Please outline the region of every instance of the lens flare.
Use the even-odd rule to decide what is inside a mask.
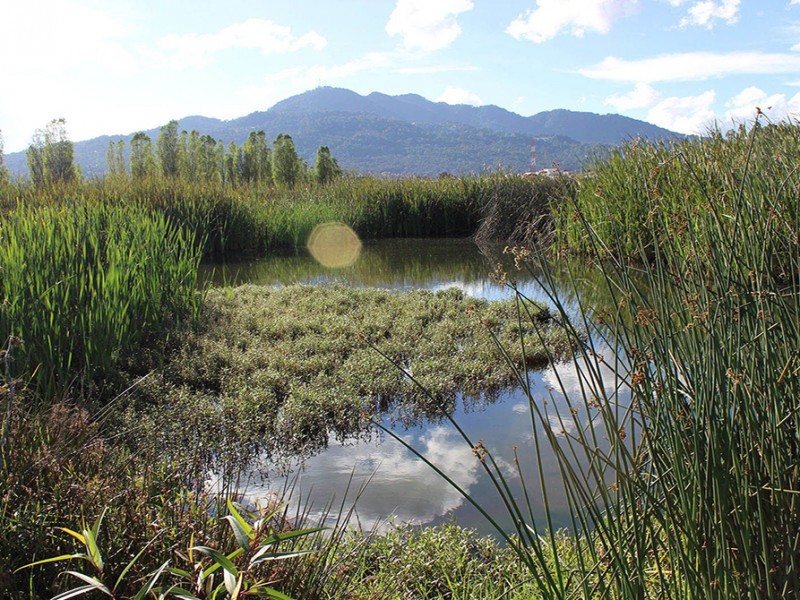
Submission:
[[[359,257],[362,245],[358,236],[347,224],[336,222],[331,222],[318,225],[313,229],[306,246],[314,259],[324,266],[330,268],[341,268],[353,265]]]

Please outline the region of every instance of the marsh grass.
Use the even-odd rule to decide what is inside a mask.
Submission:
[[[14,354],[16,377],[30,378],[43,397],[59,396],[72,386],[87,388],[96,380],[109,374],[122,354],[132,352],[136,346],[165,335],[181,319],[191,320],[198,313],[199,299],[196,294],[197,272],[200,257],[192,235],[169,223],[163,215],[153,214],[141,208],[88,204],[78,201],[64,205],[18,210],[5,216],[0,231],[0,335],[5,341],[12,335],[23,340]]]
[[[549,451],[556,456],[571,515],[571,560],[564,560],[564,545],[553,532],[546,485],[529,481],[522,497],[513,494],[490,452],[465,436],[465,442],[474,446],[515,526],[515,537],[498,527],[545,597],[678,598],[788,598],[800,594],[800,489],[800,388],[798,354],[800,343],[800,251],[795,207],[797,166],[783,148],[798,139],[793,125],[761,127],[757,124],[749,131],[711,139],[701,152],[704,142],[688,141],[673,148],[636,149],[601,165],[572,208],[562,207],[575,223],[566,235],[595,264],[605,300],[598,305],[575,304],[557,293],[556,276],[543,265],[536,269],[544,289],[550,291],[555,315],[578,349],[568,367],[577,373],[581,393],[569,396],[569,385],[555,369],[567,404],[564,410],[536,402],[522,371],[517,382],[528,393],[536,455]],[[534,516],[529,499],[534,492],[543,495],[545,513]],[[521,322],[529,322],[525,299],[518,293]],[[563,425],[560,432],[551,427],[554,418]],[[612,187],[624,180],[625,190]]]
[[[389,412],[393,419],[412,422],[424,416],[439,418],[442,406],[453,407],[458,393],[492,398],[492,390],[502,389],[513,376],[487,331],[492,331],[512,347],[520,335],[513,323],[513,306],[505,302],[491,303],[467,297],[459,290],[397,292],[375,289],[353,289],[338,285],[316,286],[295,285],[278,288],[248,286],[208,292],[199,331],[187,334],[175,355],[164,367],[163,376],[146,381],[138,392],[164,425],[164,439],[182,446],[211,448],[207,440],[228,440],[235,449],[230,460],[244,466],[242,457],[264,452],[277,454],[312,453],[325,446],[330,434],[340,439],[366,431],[371,417]],[[375,348],[405,365],[437,395],[435,405],[399,372],[381,358]],[[532,346],[526,360],[531,365],[541,364],[544,349]],[[549,315],[541,306],[530,307],[546,332]],[[564,340],[548,332],[545,343],[564,350]],[[187,416],[163,420],[164,410]],[[516,365],[521,365],[522,353],[513,356]],[[206,441],[187,438],[201,434]]]

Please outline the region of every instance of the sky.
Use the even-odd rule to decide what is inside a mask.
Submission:
[[[800,0],[225,0],[0,0],[0,129],[7,153],[25,149],[36,130],[56,118],[65,118],[70,139],[77,141],[105,134],[126,134],[163,125],[171,119],[194,115],[230,119],[268,108],[283,99],[319,86],[344,87],[359,93],[416,94],[449,104],[496,105],[526,116],[557,108],[626,115],[684,133],[704,133],[713,125],[724,128],[753,120],[758,106],[773,121],[800,113]]]

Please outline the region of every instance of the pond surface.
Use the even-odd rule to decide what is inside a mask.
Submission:
[[[494,531],[477,510],[437,473],[394,438],[375,432],[369,439],[329,440],[328,448],[316,455],[266,472],[255,468],[243,493],[250,502],[293,484],[292,502],[305,508],[312,517],[320,516],[332,503],[334,515],[342,505],[348,510],[361,490],[355,509],[357,524],[366,530],[394,523],[437,524],[454,518],[460,524],[490,535]],[[343,269],[325,269],[304,252],[204,266],[201,277],[205,285],[283,285],[296,282],[312,283],[343,282],[349,285],[403,289],[422,288],[434,290],[456,287],[473,296],[493,300],[512,296],[514,291],[496,282],[490,275],[503,260],[510,275],[516,279],[518,289],[533,299],[547,302],[548,297],[537,282],[537,273],[513,269],[513,263],[498,250],[485,255],[470,239],[401,239],[365,243],[358,261]],[[515,447],[536,519],[542,516],[542,492],[538,468],[540,456],[544,484],[555,527],[569,527],[568,509],[556,459],[551,451],[536,452],[528,395],[518,388],[484,400],[459,399],[453,417],[474,443],[481,439],[522,499],[514,456]],[[447,420],[425,420],[411,427],[396,423],[387,414],[383,424],[433,462],[508,528],[512,525],[502,509],[497,494],[472,449]],[[579,398],[581,382],[575,366],[570,362],[529,374],[532,402],[548,411],[550,430],[559,434],[593,426],[585,413],[571,414],[562,390]],[[604,385],[609,392],[615,384],[611,370],[603,374]],[[536,432],[543,441],[544,425],[536,420]],[[574,298],[575,294],[556,289],[565,298]]]

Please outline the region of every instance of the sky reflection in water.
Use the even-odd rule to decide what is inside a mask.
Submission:
[[[292,503],[310,504],[310,516],[319,516],[329,502],[338,508],[346,494],[345,507],[349,507],[361,486],[369,480],[355,508],[359,524],[365,529],[386,527],[392,518],[395,523],[434,524],[453,518],[462,524],[490,534],[493,530],[470,504],[433,470],[394,439],[376,434],[371,440],[349,440],[342,444],[331,438],[328,449],[293,466],[289,476],[271,471],[266,479],[255,471],[245,491],[246,499],[253,502],[275,490],[281,490],[289,477],[296,485]],[[441,289],[457,287],[469,295],[493,300],[509,296],[514,292],[494,282],[489,275],[498,258],[487,259],[470,240],[386,240],[365,244],[357,264],[340,270],[323,269],[304,253],[222,265],[205,273],[208,283],[281,285],[293,282],[319,283],[339,281],[358,286]],[[481,439],[512,483],[519,487],[519,476],[513,462],[515,445],[536,516],[541,515],[542,503],[527,396],[517,389],[501,393],[495,402],[458,401],[454,418],[474,443]],[[385,417],[383,422],[464,488],[483,506],[495,506],[493,512],[504,527],[511,527],[499,504],[496,493],[471,448],[447,422],[424,422],[408,428]],[[589,426],[584,408],[572,417],[553,368],[530,374],[534,402],[548,410],[550,428],[556,433]],[[569,526],[566,500],[561,485],[558,465],[552,453],[542,453],[544,479],[556,527]],[[576,368],[571,363],[558,366],[561,384],[572,397],[580,397],[581,386]],[[546,296],[530,274],[514,271],[520,290],[531,298],[544,301]],[[607,392],[614,391],[615,373],[606,368],[602,378]]]

